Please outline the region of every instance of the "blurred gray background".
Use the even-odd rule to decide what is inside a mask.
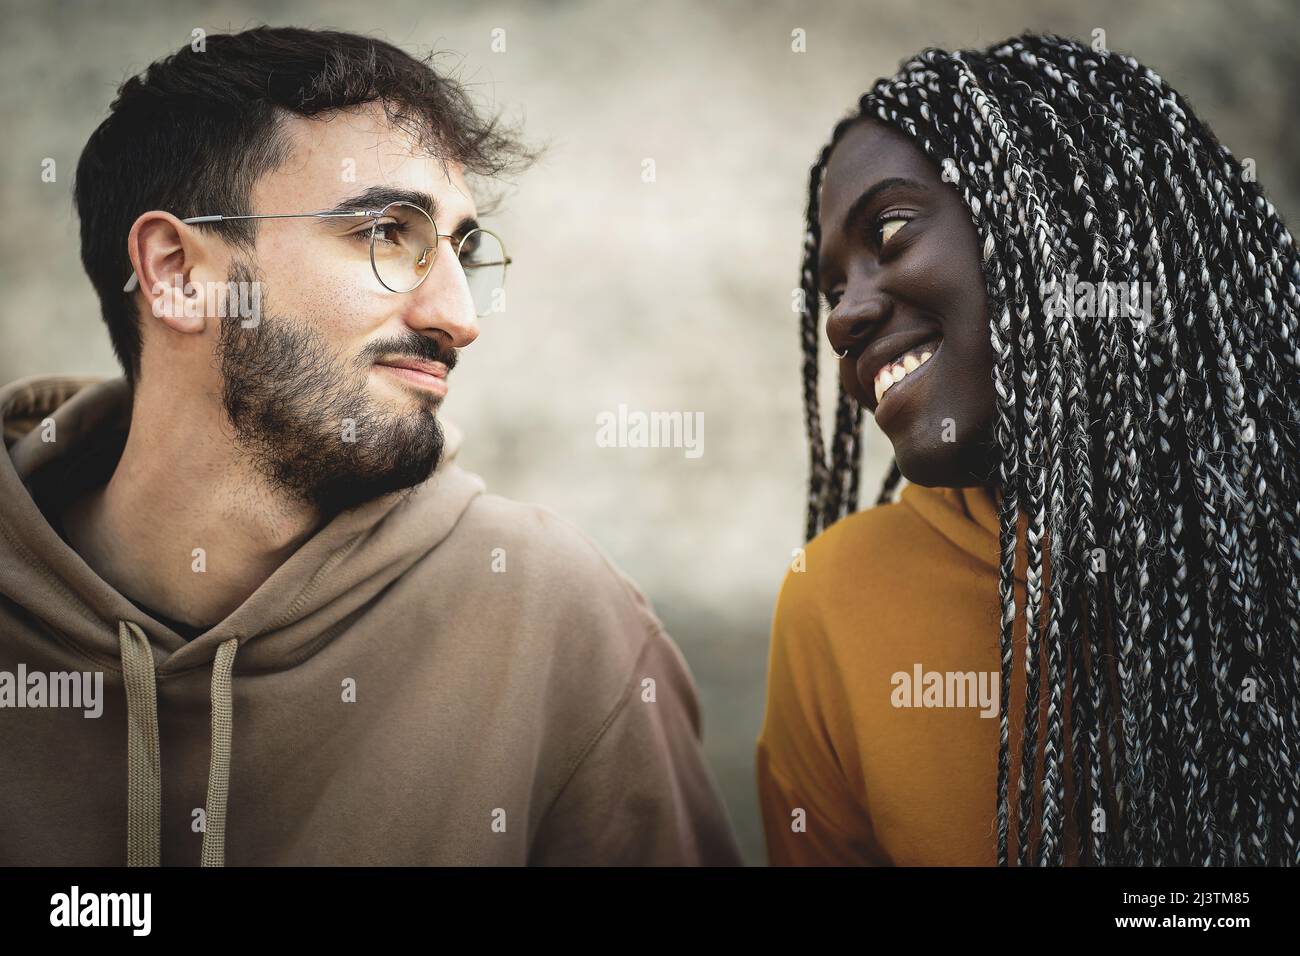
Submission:
[[[1108,48],[1133,54],[1180,89],[1236,156],[1255,158],[1259,179],[1293,229],[1300,190],[1299,135],[1292,106],[1300,97],[1300,9],[1291,2],[1100,3],[868,0],[840,3],[523,3],[303,0],[281,3],[16,3],[4,0],[0,95],[3,99],[3,196],[8,228],[1,233],[0,380],[47,373],[118,374],[92,289],[81,270],[70,188],[79,152],[125,78],[189,42],[194,28],[223,33],[265,23],[371,32],[420,55],[435,49],[482,103],[523,121],[528,139],[549,144],[546,159],[511,185],[493,225],[506,237],[513,258],[506,315],[484,320],[479,340],[463,353],[444,413],[467,432],[462,461],[498,493],[547,505],[581,526],[644,588],[689,661],[703,698],[705,743],[749,863],[764,862],[753,780],[753,745],[761,724],[770,616],[792,549],[801,545],[806,457],[801,414],[797,321],[790,304],[798,278],[807,169],[835,123],[873,82],[921,47],[983,47],[1027,28],[1090,39],[1103,28]],[[598,448],[595,416],[622,403],[635,410],[704,413],[704,454],[688,459],[680,448]],[[873,500],[886,464],[887,443],[870,422],[863,500]],[[57,161],[57,183],[41,182],[41,162]],[[794,29],[806,30],[806,53],[790,50]],[[655,160],[656,182],[642,182],[644,159]],[[490,48],[496,28],[505,30],[505,52]]]

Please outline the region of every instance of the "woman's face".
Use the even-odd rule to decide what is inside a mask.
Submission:
[[[850,126],[832,152],[824,178],[821,208],[820,285],[832,308],[827,324],[827,336],[837,353],[848,351],[839,368],[848,392],[874,414],[877,424],[891,441],[901,473],[912,483],[936,488],[990,484],[999,457],[993,435],[995,396],[986,289],[980,262],[978,238],[968,210],[954,186],[944,180],[931,160],[903,134],[870,119]]]

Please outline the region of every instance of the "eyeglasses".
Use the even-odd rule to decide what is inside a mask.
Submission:
[[[393,201],[379,210],[327,211],[294,214],[218,215],[190,217],[181,221],[187,224],[205,224],[229,220],[295,218],[370,219],[370,227],[342,237],[362,241],[368,237],[370,261],[376,278],[385,289],[400,294],[414,291],[430,274],[441,239],[450,240],[467,279],[477,316],[482,317],[495,310],[504,287],[506,268],[512,260],[506,255],[502,240],[492,231],[477,226],[460,238],[438,233],[435,223],[422,207],[403,201]],[[133,274],[124,291],[133,291],[139,279]]]

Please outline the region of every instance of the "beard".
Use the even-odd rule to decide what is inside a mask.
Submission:
[[[377,406],[369,392],[369,372],[377,358],[399,355],[441,361],[450,369],[456,358],[454,350],[441,348],[435,340],[413,333],[410,337],[374,342],[352,361],[338,358],[315,326],[271,313],[262,284],[260,323],[252,328],[243,328],[238,315],[221,319],[217,356],[223,381],[222,403],[238,443],[248,452],[256,468],[272,488],[316,509],[322,517],[332,516],[390,493],[412,488],[429,478],[441,458],[445,438],[435,415],[438,399],[419,395],[417,408],[392,411]],[[255,268],[238,262],[232,268],[228,282],[254,282]]]

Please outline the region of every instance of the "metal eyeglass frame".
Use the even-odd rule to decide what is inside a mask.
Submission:
[[[399,200],[387,204],[379,210],[335,210],[290,214],[210,215],[192,217],[181,220],[185,224],[204,224],[232,220],[292,218],[368,218],[376,220],[370,227],[370,261],[376,278],[384,288],[397,294],[405,294],[413,291],[423,283],[432,269],[427,269],[410,289],[402,290],[394,289],[385,282],[379,272],[375,259],[375,228],[378,219],[383,217],[392,206],[407,206],[415,210],[429,221],[435,235],[434,255],[436,259],[437,244],[443,239],[455,240],[455,235],[440,234],[432,219],[424,209],[415,204]],[[456,246],[456,257],[459,263],[461,249],[466,239],[476,232],[482,232],[495,238],[502,250],[502,262],[474,264],[467,266],[461,262],[462,268],[478,268],[499,265],[502,269],[502,279],[503,285],[508,265],[513,261],[505,252],[504,241],[493,231],[477,227],[464,235]],[[138,283],[138,277],[134,272],[123,291],[132,292]]]

